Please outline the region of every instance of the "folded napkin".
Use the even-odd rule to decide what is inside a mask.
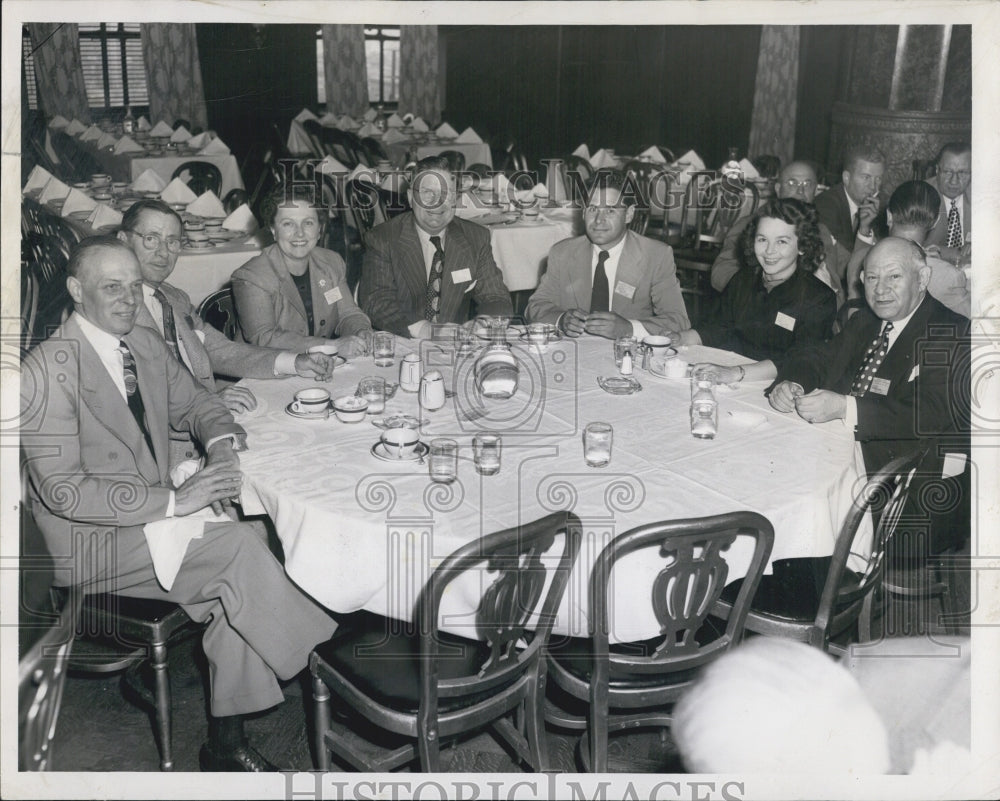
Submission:
[[[97,148],[112,147],[117,144],[117,140],[111,133],[102,133],[102,134],[96,143]]]
[[[90,141],[99,139],[103,133],[99,127],[92,124],[81,134],[80,139],[82,141]]]
[[[760,174],[751,162],[747,158],[742,158],[739,163],[744,175],[746,179],[753,179],[760,178]]]
[[[252,232],[257,230],[258,224],[248,205],[245,202],[232,212],[224,221],[222,225],[227,230]]]
[[[344,130],[353,129],[359,127],[359,123],[354,120],[353,118],[346,114],[341,116],[337,126],[339,129]]]
[[[219,137],[212,139],[203,147],[196,152],[200,155],[226,155],[231,152],[229,148]]]
[[[181,125],[171,134],[170,139],[171,142],[178,143],[186,142],[192,138],[192,134],[190,132],[185,126]]]
[[[69,125],[69,121],[61,115],[56,115],[48,124],[48,128],[55,129],[59,129],[67,127]]]
[[[404,123],[403,119],[395,112],[387,119],[387,127],[392,128],[403,127]]]
[[[593,155],[590,160],[591,165],[596,169],[598,169],[617,166],[617,158],[607,152],[607,150],[602,148]]]
[[[132,182],[131,186],[132,190],[148,192],[161,192],[167,185],[163,178],[152,169],[146,169]]]
[[[678,165],[684,162],[689,163],[691,170],[705,170],[705,163],[695,151],[689,150],[675,161],[674,164]]]
[[[68,124],[64,132],[69,135],[76,136],[84,132],[87,128],[82,122],[75,118]]]
[[[172,127],[165,122],[161,120],[154,126],[150,132],[150,136],[161,137],[171,136],[173,133]]]
[[[370,107],[364,112],[363,118],[367,121],[374,121],[378,115],[376,110]]]
[[[316,167],[316,170],[323,174],[344,173],[351,171],[344,165],[331,155],[327,155]]]
[[[420,117],[415,117],[412,122],[411,126],[414,131],[421,132],[429,132],[429,127],[425,121]]]
[[[53,177],[45,185],[41,193],[38,198],[38,203],[45,203],[51,200],[59,200],[67,197],[70,191],[70,187],[57,178]]]
[[[445,122],[438,127],[435,132],[439,137],[446,138],[456,138],[458,135],[454,128]]]
[[[303,108],[293,119],[298,122],[302,122],[306,120],[316,120],[318,119],[314,113],[307,108]]]
[[[330,112],[326,112],[319,120],[320,124],[328,127],[332,126],[336,126],[338,119],[337,115]]]
[[[216,217],[221,218],[227,216],[221,201],[215,193],[211,190],[207,190],[195,200],[187,205],[186,212],[202,217]]]
[[[360,164],[352,170],[348,176],[348,180],[358,179],[374,186],[378,185],[378,177],[376,172],[371,168]]]
[[[482,140],[478,134],[470,127],[467,127],[456,139],[456,143],[482,144]]]
[[[80,211],[93,211],[97,204],[95,200],[83,192],[75,188],[72,188],[68,194],[60,212],[61,216],[68,217],[70,213]]]
[[[122,136],[115,145],[114,150],[115,154],[127,153],[144,152],[144,148],[133,140],[128,134]]]
[[[659,163],[666,164],[666,160],[659,148],[656,146],[651,146],[638,155],[638,159]]]
[[[588,146],[585,143],[578,146],[571,154],[580,157],[589,161],[590,159],[590,154]]]
[[[182,203],[187,204],[191,203],[197,199],[197,195],[178,177],[172,180],[160,193],[161,200],[167,203]]]
[[[207,145],[212,139],[212,135],[207,130],[195,136],[193,136],[187,141],[187,145],[189,148],[196,149],[201,148]]]
[[[49,180],[53,178],[52,174],[42,167],[37,165],[30,172],[22,192],[26,193],[43,188]]]
[[[150,131],[151,125],[148,119],[143,115],[138,119],[136,127],[138,131],[143,132]]]
[[[532,203],[541,197],[548,197],[548,190],[543,184],[539,183],[529,189],[519,190],[515,192],[515,198],[521,203]]]
[[[376,136],[380,133],[378,128],[372,122],[365,122],[358,131],[357,134],[360,137]]]
[[[88,217],[87,221],[93,229],[98,229],[110,226],[119,226],[122,221],[122,214],[104,203],[99,203]]]
[[[385,144],[390,144],[405,141],[408,137],[397,128],[389,128],[383,136],[381,141]]]

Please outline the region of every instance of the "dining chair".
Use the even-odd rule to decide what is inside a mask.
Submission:
[[[824,557],[775,560],[772,574],[762,578],[746,618],[746,629],[759,634],[796,639],[837,655],[845,654],[848,647],[837,639],[847,637],[865,642],[871,639],[871,603],[884,574],[886,546],[898,527],[916,466],[922,454],[918,453],[892,460],[870,479],[855,497],[839,531],[832,556]],[[871,512],[878,519],[864,571],[858,574],[846,567],[860,526]],[[723,591],[716,613],[723,619],[732,614],[742,583],[737,580]],[[851,636],[856,624],[858,628],[858,638]]]
[[[234,187],[225,196],[222,200],[223,206],[227,214],[230,214],[242,205],[248,203],[249,197],[245,189]]]
[[[545,649],[580,545],[580,521],[572,512],[557,512],[535,521],[477,538],[456,550],[437,566],[417,599],[411,624],[393,621],[340,633],[314,650],[309,659],[315,705],[315,742],[318,768],[329,770],[331,750],[357,770],[383,773],[419,760],[422,772],[441,772],[441,742],[489,726],[536,772],[549,767],[542,711],[546,677]],[[439,630],[442,598],[460,579],[465,589],[477,588],[478,604],[468,618],[469,639]],[[379,729],[371,735],[381,746],[375,749],[360,746],[358,735],[331,716],[331,694],[364,719],[364,725]],[[551,577],[551,583],[543,598],[544,584]],[[399,747],[384,746],[394,738]]]
[[[221,171],[218,166],[210,162],[193,160],[180,164],[172,174],[172,179],[180,177],[196,195],[200,195],[210,189],[217,197],[221,191],[222,179]]]
[[[197,313],[201,319],[221,332],[230,340],[236,341],[239,329],[237,313],[235,307],[231,284],[227,283],[226,285],[210,294],[202,300],[197,309]]]
[[[365,158],[366,166],[373,167],[377,166],[378,162],[384,160],[389,160],[389,157],[382,143],[373,136],[360,138],[360,142],[361,150]]]
[[[317,158],[323,158],[326,154],[321,140],[322,132],[324,128],[317,120],[309,119],[301,121],[302,127],[308,137],[311,147],[311,155]],[[334,156],[339,159],[339,156]]]
[[[576,155],[568,155],[563,158],[563,163],[567,173],[573,171],[577,172],[580,176],[584,185],[589,188],[595,172],[593,167],[588,160]],[[567,190],[569,190],[569,184],[567,184]]]
[[[377,188],[371,184],[358,178],[354,178],[345,182],[346,206],[356,229],[360,234],[362,246],[366,245],[367,236],[371,229],[387,219],[387,213],[383,205],[382,197]]]
[[[608,734],[638,728],[669,728],[671,706],[689,687],[702,668],[742,640],[745,616],[773,546],[774,533],[770,522],[760,514],[744,511],[699,518],[657,522],[640,526],[618,535],[602,550],[590,574],[588,597],[590,638],[569,638],[550,644],[548,664],[551,682],[558,690],[546,706],[545,721],[559,727],[586,731],[579,745],[586,768],[600,774],[608,771]],[[610,644],[610,612],[633,615],[633,610],[614,610],[614,568],[620,560],[641,551],[645,560],[659,560],[662,565],[647,593],[661,633],[647,641]],[[721,629],[712,625],[709,615],[724,588],[729,572],[726,553],[740,537],[753,541],[752,555],[729,619]],[[557,703],[560,692],[566,703]]]
[[[528,172],[528,162],[522,150],[512,142],[507,145],[504,151],[500,164],[499,171],[504,173],[508,178],[515,172]]]
[[[351,132],[323,126],[319,126],[317,135],[320,147],[320,157],[331,155],[348,168],[352,169],[360,164],[366,166],[374,166],[367,163],[361,141],[357,135]]]
[[[27,305],[22,306],[22,347],[27,350],[46,338],[67,319],[72,307],[72,301],[66,288],[66,269],[72,249],[82,238],[80,232],[66,221],[32,201],[24,200],[21,205],[22,215],[22,264],[29,274],[22,288],[22,300]]]

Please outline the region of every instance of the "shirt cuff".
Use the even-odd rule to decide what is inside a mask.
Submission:
[[[874,230],[867,236],[858,231],[857,236],[857,240],[863,243],[870,245],[874,245],[875,241]]]
[[[274,376],[283,376],[296,374],[295,361],[298,354],[294,352],[281,352],[276,356],[273,372]]]
[[[847,428],[853,431],[856,427],[858,422],[857,399],[852,395],[846,395],[846,403],[844,423]]]
[[[638,320],[630,320],[633,330],[633,335],[640,343],[643,338],[649,335],[650,333],[643,324],[643,323]]]
[[[171,518],[174,516],[175,504],[175,491],[171,490],[169,494],[168,504],[166,508],[165,518]]]
[[[246,433],[231,433],[214,437],[207,442],[204,447],[206,454],[215,443],[228,438],[232,443],[233,451],[237,453],[248,449],[246,442]]]

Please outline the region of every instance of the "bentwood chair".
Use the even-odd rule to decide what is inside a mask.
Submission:
[[[411,625],[365,616],[383,623],[342,632],[310,654],[309,665],[313,680],[318,768],[328,770],[330,750],[358,770],[383,773],[419,760],[422,772],[441,772],[440,743],[489,725],[534,771],[546,770],[548,761],[542,713],[546,674],[545,650],[580,544],[580,522],[573,513],[557,512],[536,521],[478,538],[454,551],[434,571],[417,600]],[[471,640],[439,630],[442,597],[462,576],[465,587],[481,587],[480,601],[468,624]],[[365,720],[358,724],[377,729],[371,736],[380,748],[364,748],[359,736],[331,716],[331,692],[339,709],[346,705]],[[548,592],[542,594],[547,578],[552,577]]]
[[[173,173],[172,178],[181,178],[195,194],[200,195],[210,190],[218,197],[221,190],[222,178],[221,171],[217,165],[209,162],[195,160],[182,163]]]
[[[315,121],[306,121],[315,123],[319,128],[317,135],[321,151],[319,156],[331,155],[348,168],[352,169],[360,164],[366,164],[363,147],[358,136],[351,132],[318,125]]]
[[[387,219],[387,214],[378,188],[369,183],[358,178],[347,180],[344,186],[347,203],[347,208],[354,222],[354,226],[359,233],[364,247],[368,233],[377,225]]]
[[[235,341],[238,333],[238,320],[235,307],[231,284],[227,283],[225,286],[207,296],[198,306],[197,313],[201,319],[221,332],[230,340]]]
[[[906,503],[911,481],[921,453],[894,459],[868,481],[855,498],[839,532],[832,557],[776,560],[773,566],[773,574],[762,578],[746,620],[746,629],[755,633],[799,640],[826,651],[842,655],[848,650],[837,638],[870,640],[871,602],[884,574],[886,547],[899,525],[902,511]],[[856,573],[846,567],[860,526],[869,513],[877,516],[878,522],[872,542],[872,550],[863,573]],[[730,614],[741,588],[741,580],[724,589],[718,611],[723,619]],[[858,638],[853,637],[856,624],[859,629]]]
[[[378,162],[384,160],[389,160],[388,155],[382,143],[377,139],[373,137],[364,137],[360,139],[361,151],[364,157],[364,161],[367,166],[373,167],[377,166]]]
[[[26,351],[44,339],[68,317],[72,304],[66,285],[66,268],[71,250],[82,239],[79,231],[61,218],[35,203],[25,200],[22,204],[22,265],[27,274],[22,279],[22,346]]]
[[[769,556],[774,538],[772,525],[760,514],[744,511],[693,519],[658,522],[634,528],[616,537],[602,551],[590,575],[588,599],[590,639],[570,638],[550,646],[549,674],[558,691],[546,707],[546,721],[560,727],[587,730],[580,744],[585,767],[598,773],[608,772],[608,733],[629,729],[671,726],[670,709],[705,666],[741,640],[745,616]],[[613,571],[619,560],[642,550],[645,559],[660,560],[662,565],[648,594],[661,633],[644,642],[610,644],[609,616],[613,606]],[[725,554],[740,536],[753,541],[752,557],[728,622],[719,630],[708,619],[726,583],[729,569]],[[558,704],[560,692],[567,703]]]

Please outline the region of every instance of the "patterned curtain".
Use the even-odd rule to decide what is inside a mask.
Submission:
[[[798,26],[764,26],[761,35],[748,153],[749,157],[765,154],[777,155],[784,165],[794,158],[800,33]]]
[[[171,126],[178,118],[188,120],[192,127],[204,129],[208,126],[207,113],[194,24],[155,23],[141,25],[142,44],[149,92],[150,121],[154,124],[161,119]]]
[[[338,114],[361,115],[370,107],[368,92],[364,29],[364,25],[322,25],[322,33],[327,112]]]
[[[82,122],[90,123],[91,117],[81,66],[78,27],[75,23],[28,23],[28,28],[32,42],[36,81],[39,105],[49,119],[59,114],[69,120],[75,117]]]
[[[438,34],[436,26],[402,26],[400,45],[400,86],[398,107],[402,113],[410,112],[421,117],[430,124],[438,122],[441,109],[438,84],[439,74],[438,45]]]

